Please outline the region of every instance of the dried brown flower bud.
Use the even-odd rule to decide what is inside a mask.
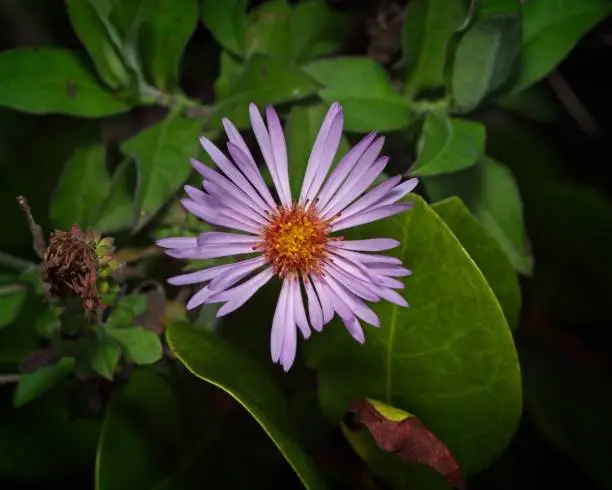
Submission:
[[[83,306],[87,311],[92,311],[100,305],[97,282],[98,257],[96,253],[96,238],[89,233],[84,233],[78,225],[74,225],[70,231],[57,230],[51,234],[48,247],[45,252],[41,272],[42,280],[49,284],[51,295],[65,300],[75,296],[81,297]]]

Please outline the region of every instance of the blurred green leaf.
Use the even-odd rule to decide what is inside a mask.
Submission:
[[[244,67],[241,60],[227,51],[223,50],[220,54],[220,72],[214,86],[217,99],[223,99],[230,95],[230,90],[235,81],[243,71]]]
[[[201,0],[200,6],[201,10],[201,15],[203,22],[223,48],[237,55],[242,55],[245,49],[245,45],[247,22],[246,8],[247,4],[247,0],[228,0],[224,2],[220,2],[217,0]]]
[[[521,46],[521,25],[520,14],[496,14],[479,19],[464,33],[458,43],[453,62],[451,85],[454,102],[463,113],[470,112],[475,108],[488,96],[500,90],[508,81],[519,58]]]
[[[337,101],[343,105],[346,131],[367,132],[375,129],[380,132],[402,129],[408,126],[412,115],[406,100],[399,95],[389,79],[384,69],[374,61],[368,58],[350,57],[339,57],[316,61],[305,65],[303,70],[325,87],[319,91],[320,98],[329,103]]]
[[[24,406],[55,386],[72,372],[75,366],[75,362],[73,358],[61,358],[57,364],[45,366],[40,368],[34,372],[21,375],[20,380],[14,393],[13,403],[16,408]]]
[[[187,119],[171,114],[168,118],[148,128],[121,144],[121,150],[136,161],[139,175],[136,196],[136,203],[134,229],[139,230],[150,221],[165,203],[178,191],[180,187],[187,179],[191,171],[189,159],[197,155],[199,145],[198,140],[200,133],[200,123],[192,119]]]
[[[293,6],[291,10],[291,24],[293,39],[293,59],[299,62],[306,62],[322,56],[332,54],[338,51],[345,45],[348,32],[351,26],[352,20],[348,14],[332,11],[325,0],[303,0]]]
[[[181,412],[177,400],[168,384],[160,377],[150,370],[141,369],[134,372],[125,387],[115,392],[107,408],[98,445],[95,472],[95,490],[149,490],[160,480],[170,473],[178,462],[181,451],[182,432],[181,427]]]
[[[270,0],[261,4],[249,12],[246,42],[246,57],[258,54],[275,57],[285,61],[291,61],[293,56],[293,40],[291,18],[291,9],[286,0]]]
[[[111,186],[111,178],[106,167],[106,151],[101,145],[89,145],[76,148],[71,158],[67,161],[50,204],[50,215],[52,226],[59,229],[69,229],[74,223],[86,228],[94,224],[93,218],[96,211],[104,201],[108,194]]]
[[[516,271],[502,250],[500,245],[494,237],[478,222],[459,198],[452,197],[436,203],[431,207],[442,219],[454,234],[482,272],[502,307],[509,325],[513,329],[517,328],[521,304],[521,292]]]
[[[354,231],[350,238],[382,236],[398,239],[402,244],[396,254],[413,271],[413,275],[405,280],[405,295],[411,308],[401,308],[388,302],[375,303],[372,307],[381,320],[381,328],[368,328],[364,346],[354,342],[339,324],[333,324],[304,344],[309,364],[317,369],[319,395],[322,408],[333,421],[339,421],[354,400],[360,397],[373,398],[416,415],[453,453],[466,476],[483,469],[498,457],[511,439],[521,414],[521,382],[518,362],[513,340],[502,310],[485,278],[456,238],[433,210],[418,196],[410,195],[414,208],[400,216],[365,225]]]
[[[293,430],[283,398],[264,370],[235,348],[225,340],[211,332],[197,328],[185,323],[178,323],[170,326],[166,332],[166,338],[172,350],[189,371],[197,377],[222,389],[238,401],[257,421],[267,433],[295,471],[306,488],[310,490],[324,488],[325,485],[316,468],[302,449],[292,438]]]
[[[531,0],[523,4],[523,39],[521,71],[512,91],[518,92],[544,77],[550,72],[567,56],[583,35],[601,21],[612,12],[612,3],[608,0]]]
[[[113,232],[130,228],[134,219],[134,204],[130,187],[129,182],[130,173],[132,162],[128,161],[123,161],[115,170],[112,176],[109,188],[104,200],[96,211],[92,227],[102,233]]]
[[[36,318],[35,327],[36,332],[43,338],[50,339],[52,335],[60,330],[61,326],[61,322],[59,318],[60,308],[56,307],[52,307],[44,311]]]
[[[486,127],[480,123],[457,118],[449,118],[445,113],[431,112],[426,118],[418,144],[418,157],[414,165],[410,170],[410,175],[421,176],[428,176],[455,172],[475,165],[484,154],[485,149]]]
[[[220,123],[222,117],[228,117],[238,128],[249,126],[248,105],[252,102],[260,106],[267,104],[275,104],[300,99],[312,94],[319,88],[316,82],[299,68],[292,66],[278,59],[255,55],[246,62],[243,71],[235,77],[224,93],[220,95],[215,115],[209,126],[214,127]]]
[[[128,308],[133,311],[134,315],[140,315],[146,312],[148,298],[146,294],[131,294],[126,296],[125,296],[120,300],[119,304]]]
[[[162,349],[161,342],[158,336],[155,332],[140,327],[114,328],[110,327],[105,329],[106,335],[119,343],[127,359],[136,364],[141,365],[153,364],[162,358]]]
[[[8,326],[16,319],[25,302],[27,294],[27,290],[25,286],[21,284],[8,284],[4,285],[0,285],[0,329]]]
[[[292,194],[295,197],[299,196],[309,157],[315,140],[328,108],[320,104],[316,105],[304,107],[296,105],[292,108],[287,121],[285,130],[286,134],[289,164],[289,176]],[[345,137],[342,137],[336,154],[335,163],[349,150],[349,144]]]
[[[63,49],[47,48],[19,48],[0,53],[0,105],[22,111],[36,114],[59,113],[83,117],[100,117],[121,113],[129,110],[129,106],[117,97],[101,87],[93,75],[87,71],[75,53]]]
[[[0,396],[0,455],[0,478],[22,484],[32,481],[35,487],[62,487],[61,479],[68,479],[77,486],[82,474],[89,475],[95,459],[95,447],[99,431],[99,420],[73,418],[65,405],[66,390],[58,389],[47,393],[34,402],[16,410],[12,406],[8,397],[11,393],[6,389]]]
[[[612,489],[612,481],[610,470],[609,448],[612,443],[612,425],[609,420],[612,409],[612,395],[609,389],[609,375],[595,363],[573,358],[557,347],[552,339],[532,337],[524,339],[519,345],[521,357],[521,366],[524,373],[525,403],[526,410],[544,436],[569,459],[575,463],[603,488]]]
[[[470,210],[500,244],[502,249],[516,269],[523,274],[530,275],[533,268],[533,259],[526,249],[522,199],[513,175],[507,167],[491,158],[484,157],[478,165],[456,173],[427,178],[423,181],[427,192],[432,199],[436,201],[455,195],[461,198]]]
[[[445,73],[450,42],[453,35],[463,23],[466,16],[466,10],[463,0],[411,0],[406,8],[403,29],[403,51],[402,64],[407,77],[405,90],[409,96],[414,96],[421,90],[425,88],[436,88],[445,85]]]
[[[565,110],[561,103],[548,85],[544,83],[538,83],[527,88],[527,89],[509,94],[498,101],[499,106],[506,110],[538,122],[554,124],[562,118]]]
[[[87,355],[90,366],[99,375],[109,380],[113,380],[115,370],[119,362],[121,354],[121,348],[118,343],[111,339],[106,338],[104,334],[104,330],[100,329],[101,336],[92,344],[88,350]]]
[[[92,1],[86,0],[65,0],[68,15],[73,28],[89,54],[102,80],[112,89],[126,88],[130,82],[130,76],[119,53],[114,45],[105,25],[102,21]]]

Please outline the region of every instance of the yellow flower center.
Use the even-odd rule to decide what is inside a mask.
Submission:
[[[289,209],[280,208],[266,227],[263,234],[262,252],[270,263],[277,274],[282,277],[288,274],[295,275],[320,274],[322,265],[326,257],[326,244],[333,238],[326,236],[329,232],[329,222],[319,219],[312,210],[296,205]]]

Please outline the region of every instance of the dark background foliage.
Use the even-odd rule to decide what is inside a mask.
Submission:
[[[458,195],[477,221],[452,221],[457,208],[433,207],[483,271],[512,328],[520,360],[523,389],[523,414],[512,441],[487,469],[467,472],[469,489],[612,488],[609,466],[612,443],[611,353],[612,219],[611,185],[612,83],[612,5],[602,0],[549,0],[550,13],[568,12],[560,22],[534,30],[532,45],[521,44],[519,2],[445,0],[288,2],[293,5],[309,3],[288,26],[285,2],[155,1],[155,17],[134,30],[140,2],[128,1],[113,10],[112,23],[134,52],[105,48],[96,40],[102,24],[92,5],[108,3],[83,0],[0,0],[0,213],[3,232],[0,236],[0,479],[1,489],[92,488],[100,489],[299,488],[308,464],[301,468],[283,419],[291,419],[310,458],[332,488],[439,488],[445,484],[409,467],[407,481],[397,482],[406,467],[380,468],[371,460],[361,460],[338,428],[324,420],[317,407],[317,386],[349,379],[327,367],[316,339],[288,378],[267,364],[267,339],[273,292],[260,294],[225,324],[213,325],[214,310],[204,308],[194,317],[184,315],[184,291],[163,290],[163,280],[182,266],[160,258],[150,245],[155,238],[200,231],[200,224],[185,217],[174,198],[189,175],[188,158],[198,154],[197,135],[219,136],[220,117],[228,117],[247,130],[246,104],[275,104],[286,121],[290,152],[300,173],[325,104],[337,98],[345,107],[348,142],[371,130],[385,132],[393,173],[410,173],[423,177],[418,192],[432,203]],[[125,283],[131,292],[148,292],[148,306],[130,317],[149,314],[149,327],[158,334],[172,323],[166,343],[193,347],[178,351],[181,363],[164,358],[152,368],[128,347],[115,374],[71,378],[17,409],[13,405],[17,367],[31,352],[48,344],[40,339],[45,307],[28,278],[29,261],[36,262],[30,230],[14,197],[25,194],[39,223],[46,232],[79,224],[115,237],[121,260],[127,262]],[[178,318],[206,330],[222,330],[225,338],[264,362],[254,367],[187,331],[176,328]],[[458,35],[444,37],[452,9],[469,5],[478,13]],[[277,409],[276,392],[245,409],[244,386],[258,394],[268,393],[267,378],[278,384],[289,409]],[[519,65],[527,59],[542,71],[523,88]],[[69,59],[39,58],[52,49],[74,51]],[[443,410],[460,412],[469,425],[469,410],[449,403]],[[251,12],[246,30],[239,26],[245,3]],[[523,15],[542,0],[523,0]],[[29,60],[6,57],[27,48]],[[456,291],[460,295],[462,278],[449,274]],[[474,48],[465,41],[466,32],[478,38]],[[465,349],[461,363],[479,356]],[[520,296],[511,288],[518,271]],[[350,55],[361,60],[357,66],[343,60]],[[191,376],[184,365],[213,386]]]

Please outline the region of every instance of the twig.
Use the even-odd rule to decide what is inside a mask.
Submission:
[[[38,264],[29,261],[0,251],[0,265],[19,271],[27,270],[38,267]]]
[[[18,374],[0,374],[0,385],[13,384],[15,384],[19,382],[22,375]]]
[[[586,135],[593,139],[598,139],[601,135],[600,128],[585,106],[559,71],[556,70],[548,76],[548,82],[559,100],[565,107],[567,111],[576,122]]]
[[[34,219],[30,208],[25,197],[23,196],[18,196],[17,201],[24,213],[33,238],[33,248],[41,260],[44,256],[46,245],[42,228],[38,225]]]

